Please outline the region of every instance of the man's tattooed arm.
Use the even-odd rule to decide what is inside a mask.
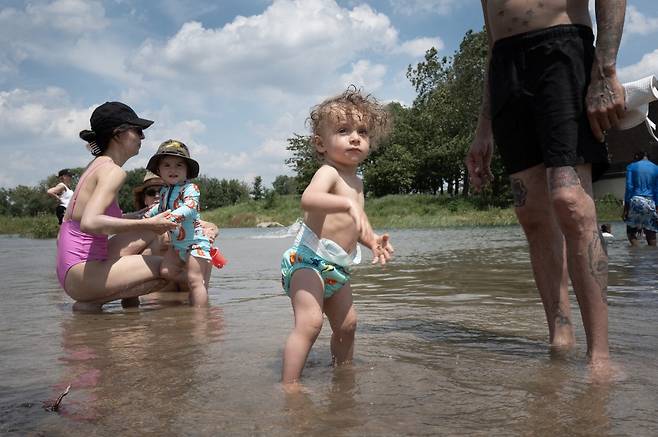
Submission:
[[[595,8],[596,12],[597,31],[596,48],[596,58],[597,66],[601,75],[608,76],[615,73],[616,60],[622,35],[626,6],[626,0],[596,0]]]
[[[492,36],[489,26],[487,11],[487,6],[488,0],[481,0],[482,7],[485,24],[485,29],[487,33],[488,41],[488,51],[484,76],[483,85],[482,101],[480,111],[480,115],[481,119],[489,121],[491,120],[491,116],[490,93],[488,76],[489,66],[489,61],[491,58]]]

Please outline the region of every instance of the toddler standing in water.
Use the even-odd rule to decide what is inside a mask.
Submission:
[[[172,250],[167,251],[162,262],[161,276],[179,282],[188,281],[190,293],[190,303],[194,306],[205,306],[208,302],[207,287],[211,270],[210,240],[204,233],[200,222],[199,205],[200,192],[197,186],[189,181],[199,175],[199,164],[191,158],[187,146],[178,140],[167,140],[160,145],[156,153],[148,162],[147,169],[161,178],[166,185],[161,189],[160,202],[145,213],[144,217],[151,217],[171,209],[168,219],[180,225],[171,232]]]
[[[364,210],[363,182],[357,175],[358,166],[368,157],[369,152],[387,132],[389,120],[387,112],[374,98],[351,86],[342,94],[326,100],[312,110],[310,117],[312,132],[312,143],[323,164],[317,171],[302,195],[301,206],[305,212],[304,221],[292,247],[284,253],[281,265],[283,289],[290,298],[294,313],[295,326],[286,341],[283,359],[282,382],[289,386],[299,380],[309,352],[323,325],[323,313],[327,315],[332,329],[331,345],[332,361],[335,366],[352,361],[356,318],[350,284],[350,265],[360,263],[359,242],[373,251],[373,263],[385,264],[392,254],[393,249],[386,234],[380,236],[374,233]]]

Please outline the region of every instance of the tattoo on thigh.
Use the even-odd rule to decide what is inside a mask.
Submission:
[[[599,231],[594,231],[588,247],[588,258],[590,270],[590,273],[600,288],[602,301],[607,304],[608,267],[608,257],[604,239]]]
[[[525,205],[527,196],[527,189],[522,180],[519,178],[511,177],[511,186],[514,202],[514,207],[522,207]]]
[[[559,188],[563,188],[575,186],[580,186],[581,182],[577,172],[574,167],[557,167],[549,170],[549,186],[551,191]]]

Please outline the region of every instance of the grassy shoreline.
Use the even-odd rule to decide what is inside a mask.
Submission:
[[[479,208],[473,199],[425,195],[392,195],[379,198],[366,200],[366,211],[374,228],[431,228],[477,226],[500,226],[513,225],[517,223],[513,207],[504,208],[492,207]],[[264,200],[243,202],[232,206],[202,212],[204,220],[214,222],[221,228],[253,227],[262,222],[275,222],[287,226],[303,215],[300,205],[299,196],[276,196]],[[43,215],[35,217],[0,217],[0,234],[8,234],[34,238],[55,238],[59,228],[55,215]],[[596,201],[599,222],[611,222],[620,220],[622,209],[620,201],[610,198],[606,198]]]

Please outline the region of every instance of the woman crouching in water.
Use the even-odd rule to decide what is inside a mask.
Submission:
[[[68,295],[75,300],[74,310],[100,310],[103,304],[114,300],[131,298],[145,294],[162,287],[166,281],[158,277],[162,257],[137,255],[159,235],[178,226],[165,218],[166,212],[145,220],[134,220],[122,218],[122,212],[117,202],[117,195],[126,178],[126,173],[122,168],[124,163],[139,152],[144,130],[154,122],[139,117],[129,106],[119,102],[106,102],[95,109],[90,118],[91,130],[80,131],[80,137],[89,143],[91,152],[95,157],[82,174],[65,215],[58,238],[57,251],[57,274],[61,285]],[[130,233],[134,238],[133,244],[125,245],[125,238],[108,240],[108,235]]]

